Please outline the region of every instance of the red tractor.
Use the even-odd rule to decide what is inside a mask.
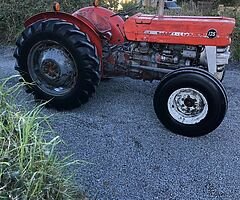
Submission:
[[[28,19],[25,23],[25,29],[19,37],[16,43],[17,47],[14,54],[17,61],[16,68],[26,82],[30,82],[29,89],[37,99],[48,101],[50,105],[58,109],[71,109],[88,101],[96,89],[101,79],[122,76],[151,81],[156,80],[161,80],[156,90],[153,101],[155,112],[160,121],[173,132],[190,137],[200,136],[209,133],[218,127],[222,121],[227,110],[227,98],[224,88],[219,80],[223,78],[224,68],[229,58],[229,46],[231,42],[231,36],[235,23],[235,19],[223,17],[206,17],[166,16],[150,15],[139,13],[124,20],[119,14],[112,11],[96,5],[83,8],[71,14],[60,12],[56,3],[55,12],[46,12],[38,14]]]

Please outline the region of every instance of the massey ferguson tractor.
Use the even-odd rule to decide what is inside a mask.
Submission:
[[[223,17],[202,17],[153,15],[138,13],[126,19],[120,16],[124,13],[117,13],[99,6],[96,1],[93,6],[82,8],[72,14],[60,12],[58,3],[55,4],[53,12],[46,12],[38,14],[28,19],[25,23],[25,29],[19,37],[16,43],[17,46],[14,55],[16,59],[16,69],[25,81],[30,83],[27,87],[34,95],[36,99],[46,101],[49,105],[58,109],[71,109],[86,103],[93,94],[100,81],[105,78],[120,77],[128,77],[151,81],[160,80],[153,99],[154,110],[159,120],[171,131],[178,134],[190,137],[205,135],[217,128],[224,118],[228,105],[226,93],[221,83],[226,65],[230,56],[229,49],[233,29],[235,25],[235,19]]]

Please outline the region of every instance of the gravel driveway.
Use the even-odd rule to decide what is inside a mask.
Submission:
[[[206,136],[198,138],[187,138],[173,134],[164,128],[159,122],[154,112],[152,102],[154,92],[157,86],[157,82],[152,83],[133,80],[126,78],[113,79],[109,81],[101,83],[95,96],[85,105],[70,112],[60,112],[50,109],[44,109],[45,114],[53,114],[52,123],[55,130],[65,142],[60,149],[60,154],[74,154],[74,158],[87,161],[91,163],[78,166],[73,170],[77,173],[76,178],[79,185],[88,195],[92,199],[140,200],[174,199],[178,200],[199,199],[213,199],[240,200],[240,194],[240,91],[240,63],[233,63],[228,66],[224,82],[229,98],[229,108],[226,118],[217,130]],[[16,74],[14,70],[14,60],[12,56],[13,49],[0,47],[0,78]],[[31,100],[30,96],[26,98]]]

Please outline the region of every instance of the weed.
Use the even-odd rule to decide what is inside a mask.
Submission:
[[[48,117],[41,115],[42,106],[39,106],[32,110],[27,111],[13,104],[12,97],[22,86],[18,84],[7,89],[6,85],[9,79],[5,79],[0,86],[0,199],[27,199],[31,200],[44,199],[52,199],[56,200],[71,199],[82,199],[81,195],[77,190],[76,186],[73,185],[70,178],[66,177],[65,171],[67,166],[77,162],[68,159],[60,160],[54,152],[55,147],[60,143],[59,137],[55,137],[48,141],[44,136],[52,133],[52,130],[48,122]]]

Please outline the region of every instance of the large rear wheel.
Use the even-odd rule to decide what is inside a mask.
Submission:
[[[224,118],[227,108],[227,97],[223,87],[219,81],[206,71],[194,68],[190,68],[188,69],[181,69],[168,74],[160,83],[156,90],[154,97],[154,108],[158,118],[168,129],[175,133],[186,136],[193,137],[205,135],[217,128]]]
[[[94,93],[100,79],[99,74],[100,73],[99,60],[96,54],[95,48],[91,43],[86,34],[82,32],[74,25],[60,20],[46,20],[42,21],[38,21],[25,29],[16,42],[17,47],[14,54],[17,61],[16,70],[18,70],[25,81],[33,84],[27,86],[33,93],[38,100],[49,101],[48,105],[61,109],[69,109],[74,108],[88,101],[89,97]]]

